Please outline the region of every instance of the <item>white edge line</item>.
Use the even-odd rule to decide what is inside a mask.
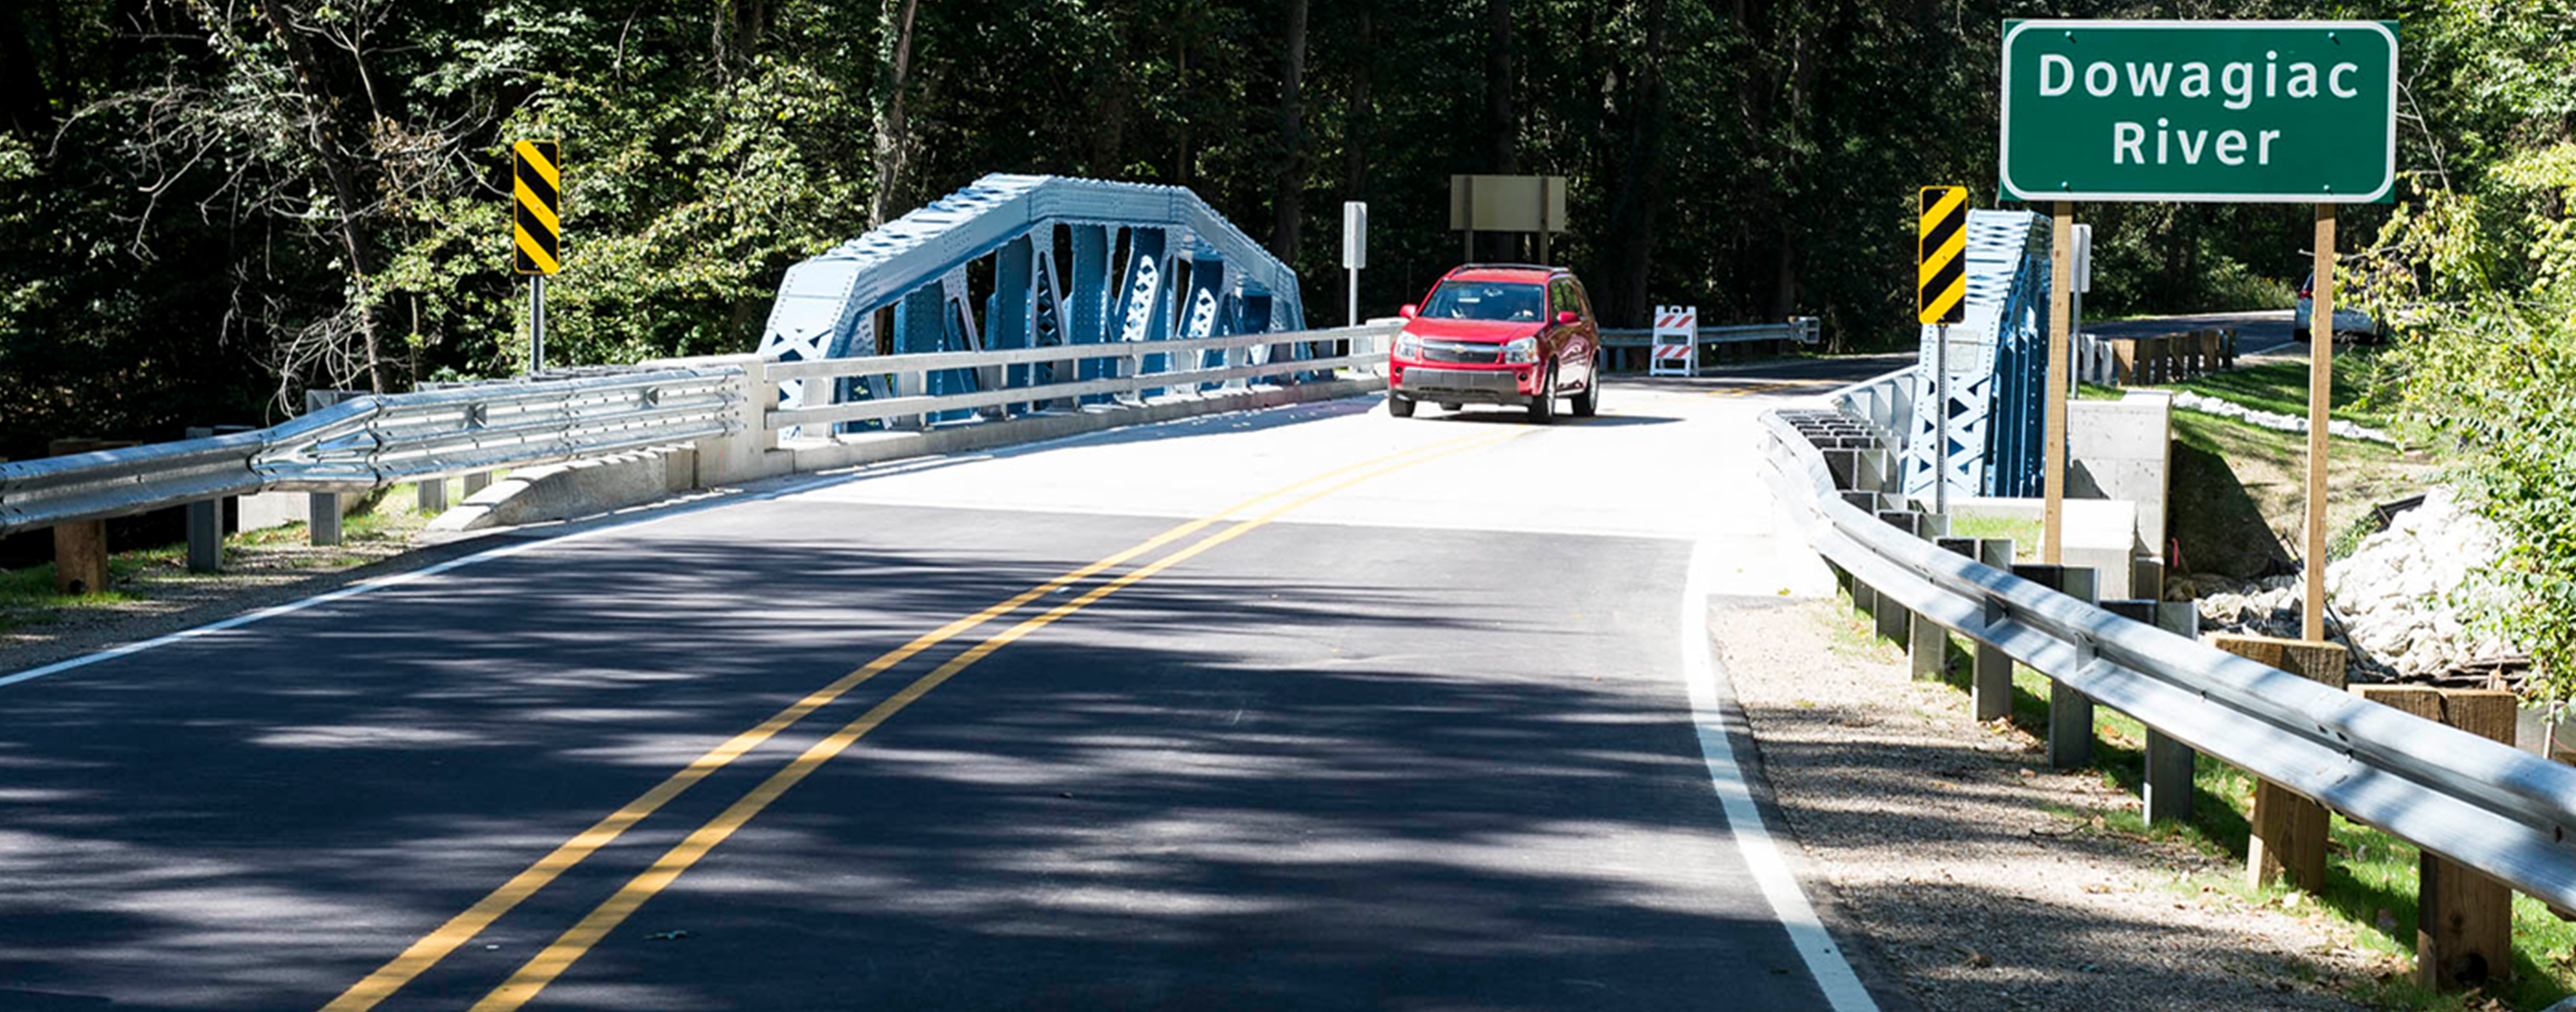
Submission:
[[[1878,1012],[1878,1007],[1800,889],[1752,797],[1724,726],[1715,673],[1708,656],[1707,591],[1713,544],[1703,538],[1693,548],[1681,604],[1680,647],[1697,737],[1712,782],[1740,852],[1762,891],[1834,1012]]]
[[[767,501],[884,473],[881,467],[903,467],[927,460],[953,460],[963,457],[989,456],[998,452],[1019,453],[1129,429],[1188,423],[1230,415],[1332,403],[1334,398],[1198,415],[1082,433],[966,454],[945,454],[881,462],[767,491],[743,496],[719,496],[563,534],[525,540],[398,574],[363,581],[289,603],[269,607],[147,640],[133,642],[0,677],[0,689],[113,659],[256,623],[264,620],[546,546],[658,522],[741,502]]]

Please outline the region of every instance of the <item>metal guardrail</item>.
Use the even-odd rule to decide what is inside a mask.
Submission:
[[[1768,476],[1818,552],[1876,595],[2005,654],[2065,686],[2183,743],[2561,908],[2576,908],[2576,770],[2116,615],[1917,538],[1845,501],[1825,458],[1802,429],[1845,417],[1834,410],[1797,417],[1775,411],[1762,416]]]
[[[1299,377],[1339,369],[1382,370],[1385,339],[1401,326],[1393,323],[1350,328],[1238,334],[1217,337],[781,362],[749,357],[674,361],[632,368],[595,368],[532,379],[467,384],[380,397],[360,396],[254,432],[0,464],[0,534],[272,490],[327,492],[360,491],[430,477],[543,464],[644,448],[847,421],[939,418],[946,413],[974,410],[997,414],[1082,398],[1242,384],[1268,377]],[[922,390],[924,376],[946,370],[972,370],[984,377],[980,390],[953,394],[886,397],[799,408],[745,404],[783,380],[895,376],[901,390]],[[1012,384],[1011,366],[1080,361],[1115,362],[1114,375],[1062,382]],[[1349,353],[1296,359],[1295,354],[1320,352],[1346,341]],[[1255,348],[1271,348],[1267,361],[1253,362]]]
[[[1400,329],[1400,323],[1329,329],[1237,334],[1203,338],[1059,345],[1033,348],[838,358],[766,364],[763,377],[769,382],[823,378],[892,377],[898,395],[769,411],[765,425],[774,430],[856,421],[934,418],[946,412],[1038,405],[1071,398],[1135,394],[1154,389],[1191,389],[1210,384],[1233,384],[1258,378],[1328,370],[1380,368],[1386,360],[1382,341]],[[1007,366],[1102,360],[1116,364],[1116,375],[1094,379],[1010,385]],[[930,373],[972,369],[984,377],[980,390],[958,394],[900,395],[901,391],[924,389]],[[1349,354],[1299,359],[1282,354],[1290,346],[1332,344],[1350,342]],[[1250,361],[1252,348],[1273,348],[1267,362]],[[1222,365],[1209,365],[1204,359],[1213,352],[1226,356]]]
[[[731,434],[740,428],[733,411],[743,401],[741,367],[681,366],[638,369],[575,378],[502,381],[397,395],[358,397],[266,429],[197,439],[0,464],[0,534],[80,520],[132,514],[207,499],[273,490],[358,491],[434,476],[555,462]]]
[[[1820,320],[1815,317],[1794,317],[1781,323],[1748,325],[1706,326],[1697,328],[1696,346],[1768,341],[1793,341],[1812,346],[1820,340]],[[1651,346],[1652,330],[1637,328],[1602,328],[1600,332],[1604,347],[1618,348]]]

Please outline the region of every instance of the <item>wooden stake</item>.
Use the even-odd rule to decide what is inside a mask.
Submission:
[[[2326,608],[2328,448],[2334,327],[2336,204],[2316,204],[2311,318],[2308,463],[2305,549],[2305,593],[2301,639],[2313,642],[2324,641]]]
[[[2052,221],[2051,282],[2047,379],[2045,396],[2044,507],[2041,563],[2051,565],[2062,564],[2063,506],[2066,463],[2066,429],[2073,277],[2073,203],[2064,201],[2053,202]]]
[[[2500,881],[2427,852],[2419,863],[2418,984],[2443,990],[2459,990],[2500,981],[2512,972],[2512,891]],[[2516,729],[2517,696],[2505,691],[2444,690],[2443,723],[2509,745]]]
[[[2256,888],[2286,877],[2292,886],[2321,896],[2326,885],[2327,847],[2330,825],[2329,814],[2321,805],[2271,781],[2258,779],[2249,824],[2248,882]],[[2340,689],[2346,688],[2346,661],[2343,647],[2334,644],[2237,635],[2219,635],[2210,642],[2219,649]]]
[[[67,595],[87,595],[103,593],[111,589],[110,555],[105,522],[101,520],[69,521],[53,527],[56,593]],[[51,456],[60,456],[133,446],[130,442],[80,438],[50,440],[48,450]]]

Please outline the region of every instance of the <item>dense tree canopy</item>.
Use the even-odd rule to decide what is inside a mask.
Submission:
[[[308,385],[397,389],[438,376],[510,374],[526,355],[506,236],[508,139],[560,137],[566,160],[567,270],[550,291],[553,361],[596,362],[750,349],[784,267],[988,171],[1059,173],[1188,185],[1301,268],[1317,322],[1340,323],[1335,241],[1341,200],[1369,200],[1375,229],[1363,307],[1386,313],[1462,255],[1444,217],[1450,173],[1513,171],[1568,175],[1573,219],[1554,256],[1580,270],[1613,322],[1637,323],[1655,302],[1696,302],[1714,322],[1815,314],[1846,348],[1908,340],[1910,188],[1950,180],[1991,195],[1999,22],[2019,16],[2403,16],[2410,62],[2459,58],[2480,4],[2418,0],[2377,11],[2295,1],[2024,4],[1997,0],[1450,0],[946,0],[739,0],[568,4],[505,0],[0,0],[0,454],[28,456],[50,435],[168,436],[180,425],[274,418]],[[2132,205],[2087,208],[2103,244],[2094,310],[2193,309],[2278,298],[2300,268],[2306,210],[2264,206]],[[2445,86],[2416,93],[2404,164],[2469,173],[2508,154],[2517,107]],[[2363,211],[2345,225],[2367,239],[2384,213]],[[1478,256],[1529,255],[1498,236]]]

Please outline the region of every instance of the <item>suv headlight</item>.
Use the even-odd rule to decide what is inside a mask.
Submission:
[[[1524,337],[1510,341],[1503,346],[1502,361],[1508,364],[1531,364],[1537,361],[1538,343],[1535,337]]]
[[[1392,349],[1393,357],[1405,359],[1418,359],[1422,357],[1421,338],[1411,333],[1399,333],[1395,339]]]

